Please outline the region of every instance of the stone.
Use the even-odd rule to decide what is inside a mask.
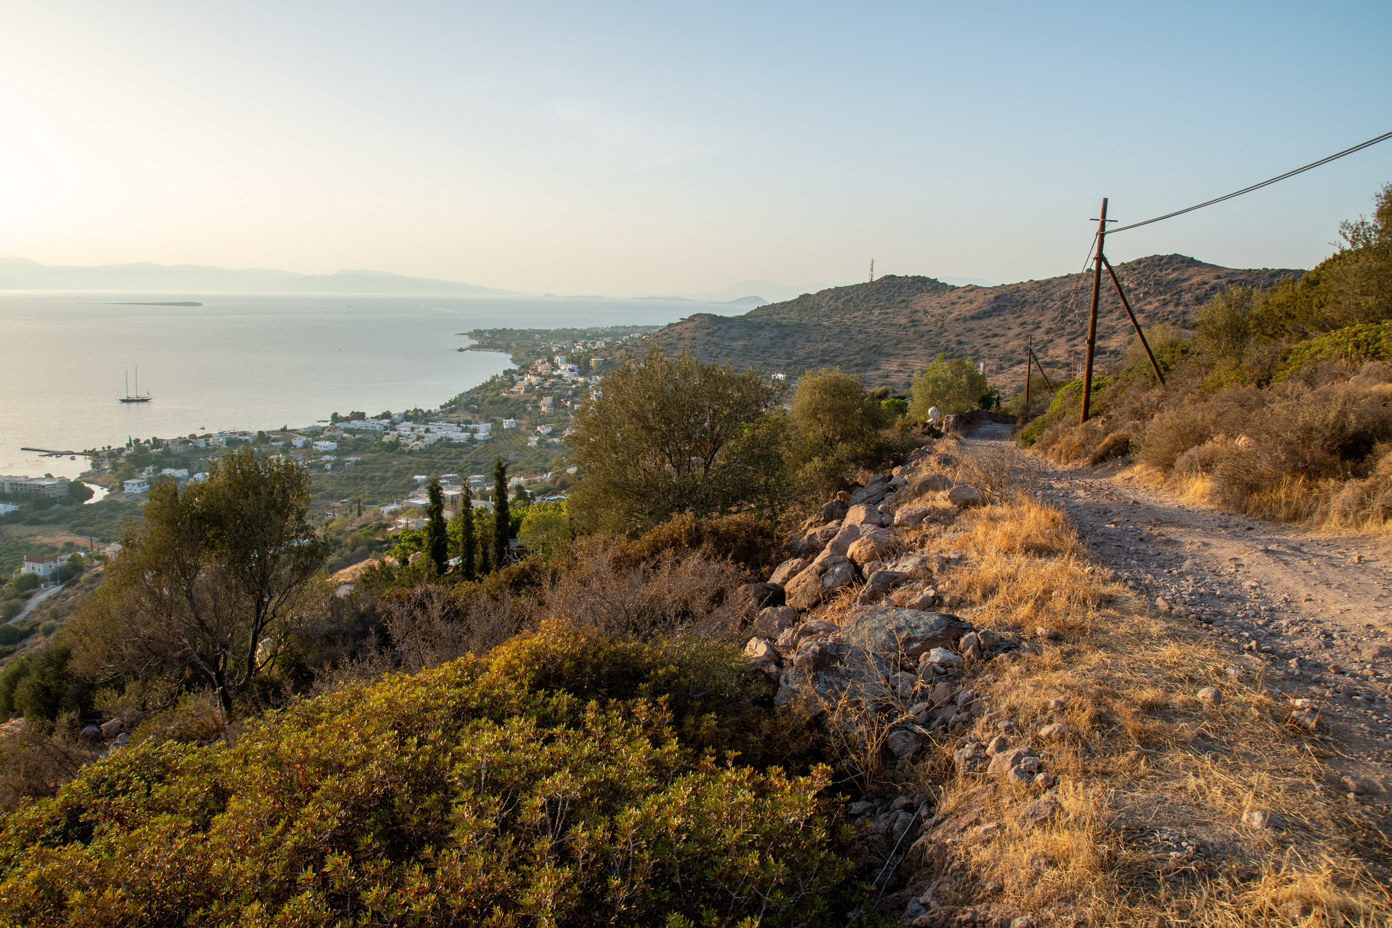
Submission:
[[[871,574],[865,586],[857,596],[856,603],[860,605],[872,605],[881,602],[887,594],[899,586],[909,581],[909,576],[891,570],[880,569]]]
[[[883,561],[897,548],[897,540],[891,532],[880,528],[871,528],[862,532],[861,537],[851,544],[846,551],[846,556],[856,565],[864,565],[874,561]]]
[[[893,569],[906,574],[917,580],[929,580],[947,563],[941,556],[927,555],[919,553],[909,555],[901,559],[892,565]]]
[[[1046,772],[1040,772],[1035,775],[1033,785],[1037,788],[1045,790],[1053,788],[1057,782],[1056,778],[1050,773]]]
[[[778,660],[777,653],[772,645],[767,639],[759,637],[752,637],[747,643],[743,652],[745,659],[752,663],[767,660]]]
[[[1027,916],[1019,916],[1011,921],[1009,928],[1036,928],[1036,924],[1034,920]]]
[[[907,528],[918,528],[932,516],[932,509],[928,507],[916,506],[906,506],[901,508],[895,513],[892,524],[896,527]]]
[[[1063,741],[1077,734],[1076,729],[1064,722],[1056,722],[1041,727],[1038,733],[1041,738],[1046,741],[1056,742]]]
[[[850,507],[846,500],[838,499],[834,499],[823,505],[820,515],[820,522],[825,523],[837,522],[844,519]]]
[[[856,524],[860,525],[881,526],[888,524],[884,515],[877,506],[862,503],[850,507],[844,519],[844,525]]]
[[[121,719],[112,719],[103,723],[100,727],[101,737],[105,740],[109,740],[114,738],[124,730],[124,726]]]
[[[853,506],[860,504],[877,505],[894,492],[895,487],[891,484],[889,475],[883,474],[877,474],[871,478],[867,484],[851,492],[848,501]]]
[[[1056,817],[1061,810],[1061,805],[1056,799],[1044,797],[1034,800],[1026,805],[1019,813],[1019,820],[1022,826],[1029,830],[1048,823]]]
[[[897,698],[906,700],[912,697],[918,682],[917,675],[898,671],[890,677],[890,690]]]
[[[829,554],[845,556],[850,547],[862,535],[863,527],[857,523],[848,523],[841,526],[833,537],[829,539],[823,552],[823,558]]]
[[[915,592],[910,595],[902,597],[898,605],[902,608],[927,612],[931,611],[938,603],[938,596],[936,590],[930,588]]]
[[[912,757],[923,744],[923,737],[915,732],[901,729],[890,732],[886,739],[885,744],[897,758],[906,759]]]
[[[102,733],[100,728],[95,725],[88,725],[83,728],[80,734],[80,738],[85,742],[92,743],[99,742],[102,738]]]
[[[968,484],[959,484],[948,490],[947,497],[949,502],[959,509],[982,505],[985,501],[984,495],[976,488]]]
[[[1297,728],[1309,733],[1313,733],[1318,729],[1319,721],[1317,712],[1307,709],[1297,709],[1289,716],[1289,722]]]
[[[935,665],[939,667],[958,667],[962,662],[960,657],[946,648],[934,647],[921,657],[921,663]]]
[[[1341,785],[1349,792],[1357,796],[1373,795],[1381,791],[1379,785],[1374,781],[1367,778],[1351,776],[1343,776],[1340,781]]]
[[[996,735],[989,743],[987,747],[987,752],[991,755],[997,755],[1009,749],[1009,740],[1002,735]]]
[[[1020,767],[1010,768],[1004,778],[1006,783],[1011,786],[1021,788],[1027,788],[1031,786],[1033,781],[1033,774]]]
[[[952,684],[943,681],[935,684],[930,693],[929,700],[936,708],[952,702],[955,697],[956,689]]]
[[[834,624],[820,620],[812,620],[793,626],[784,630],[777,639],[775,646],[782,655],[791,655],[796,652],[803,642],[810,638],[831,634],[839,630]]]
[[[985,744],[978,741],[970,741],[954,752],[954,765],[959,775],[978,772],[988,764]]]
[[[951,479],[942,474],[930,474],[920,479],[912,485],[911,495],[916,497],[951,489],[954,484]]]
[[[1058,632],[1052,628],[1045,626],[1038,626],[1036,629],[1036,636],[1044,640],[1051,641],[1059,640],[1060,636]]]
[[[1211,707],[1217,707],[1222,704],[1223,698],[1221,690],[1216,687],[1209,686],[1199,690],[1196,697],[1205,704]]]
[[[1250,827],[1264,830],[1277,828],[1280,822],[1275,815],[1267,811],[1252,809],[1248,809],[1242,813],[1242,823]]]
[[[1032,758],[1037,761],[1037,755],[1033,750],[1025,747],[1016,747],[991,756],[987,770],[988,775],[1002,777],[1013,769],[1021,768],[1025,761]]]
[[[752,624],[751,631],[753,635],[775,641],[783,632],[797,623],[799,614],[792,608],[785,605],[767,607],[760,612]]]
[[[823,635],[804,640],[798,647],[791,660],[785,662],[774,704],[781,707],[799,699],[806,700],[823,711],[832,711],[847,698],[859,701],[875,697],[890,669],[877,655],[850,644],[837,635]]]
[[[845,557],[824,551],[813,563],[791,580],[785,589],[787,604],[798,611],[807,611],[822,602],[838,589],[850,585],[856,578],[854,565]]]
[[[809,565],[810,561],[802,557],[793,557],[781,563],[774,571],[770,577],[769,582],[784,585]]]
[[[974,631],[963,635],[959,642],[958,649],[961,655],[965,660],[976,661],[982,660],[984,656],[984,650],[980,643],[979,637]]]
[[[843,621],[843,629],[848,641],[883,655],[898,655],[907,661],[917,662],[921,656],[936,648],[943,649],[956,644],[971,627],[956,616],[887,606],[856,606],[849,610]],[[960,663],[960,658],[948,651],[951,661]]]

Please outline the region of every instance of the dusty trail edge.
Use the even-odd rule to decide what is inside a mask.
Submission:
[[[1328,770],[1328,787],[1357,801],[1376,804],[1386,823],[1392,824],[1386,804],[1392,797],[1392,539],[1366,534],[1317,534],[1224,512],[1198,508],[1106,470],[1058,467],[1029,456],[1023,469],[1042,500],[1060,508],[1076,528],[1090,556],[1148,599],[1151,607],[1187,620],[1203,631],[1230,661],[1229,675],[1255,677],[1266,690],[1295,709],[1308,708],[1318,712],[1318,724],[1308,743]],[[1010,427],[987,423],[963,441],[965,447],[986,451],[1011,442]]]

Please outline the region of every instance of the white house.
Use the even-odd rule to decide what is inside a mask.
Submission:
[[[51,579],[55,577],[58,569],[68,560],[64,557],[25,556],[21,569],[21,574],[32,574],[44,579]]]
[[[123,486],[124,492],[131,495],[143,495],[148,493],[150,486],[148,478],[144,477],[136,477],[124,481]]]
[[[505,429],[514,429],[518,428],[518,423],[516,419],[508,418],[502,420],[502,427]]]
[[[329,440],[317,440],[312,443],[312,450],[323,452],[337,450],[338,446],[337,442]]]

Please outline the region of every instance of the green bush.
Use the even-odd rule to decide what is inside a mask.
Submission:
[[[849,868],[829,837],[821,794],[829,778],[824,767],[799,775],[747,766],[723,749],[738,726],[761,714],[735,660],[676,646],[656,650],[552,626],[503,650],[490,661],[459,661],[413,677],[399,676],[297,704],[274,717],[248,726],[235,745],[134,744],[87,768],[55,796],[20,808],[0,830],[0,897],[9,918],[24,924],[103,926],[182,925],[635,925],[832,924],[851,904],[844,882]]]

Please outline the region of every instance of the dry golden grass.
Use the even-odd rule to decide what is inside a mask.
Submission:
[[[962,611],[978,625],[1032,636],[1039,625],[1059,631],[1061,638],[979,666],[969,682],[993,710],[967,736],[988,742],[1004,719],[1017,724],[1011,743],[1035,746],[1059,782],[1059,814],[1041,827],[1021,825],[1019,811],[1036,796],[974,774],[948,780],[937,813],[941,828],[961,822],[951,853],[974,877],[974,899],[1036,914],[1036,921],[1098,925],[1387,925],[1392,917],[1386,844],[1360,829],[1340,797],[1322,788],[1322,767],[1254,676],[1229,676],[1228,661],[1189,626],[1148,611],[1145,603],[1082,557],[1076,535],[1061,514],[1020,493],[1003,492],[994,504],[963,513],[950,528],[922,538],[930,548],[957,549],[967,556],[948,570],[942,581],[967,601]],[[1065,722],[1074,733],[1062,741],[1044,743],[1037,732],[1052,722]],[[1270,813],[1277,827],[1257,828],[1242,821],[1247,811]],[[1196,694],[1209,685],[1222,691],[1221,706],[1206,705]],[[952,741],[926,769],[949,769]]]

